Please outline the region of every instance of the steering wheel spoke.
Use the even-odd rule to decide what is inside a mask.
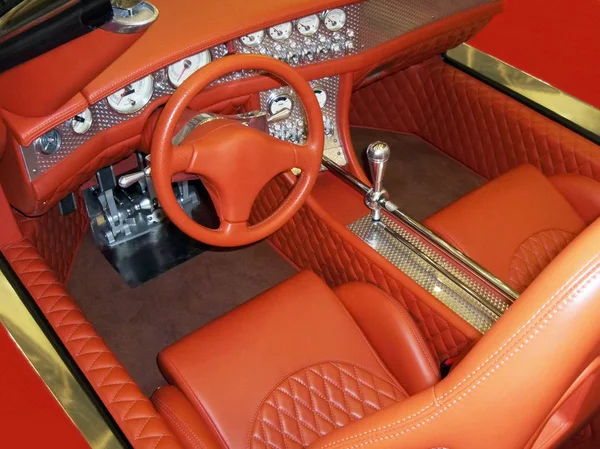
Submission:
[[[178,146],[173,146],[172,149],[170,159],[170,170],[172,175],[183,172],[188,172],[194,158],[195,151],[193,143],[184,143]]]

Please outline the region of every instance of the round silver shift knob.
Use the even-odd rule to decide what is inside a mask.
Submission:
[[[388,162],[390,155],[390,148],[388,144],[381,141],[377,141],[369,145],[366,152],[368,160],[372,162]]]

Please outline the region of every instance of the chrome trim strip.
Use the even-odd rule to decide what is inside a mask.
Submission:
[[[446,53],[447,58],[475,72],[505,88],[512,91],[552,112],[583,129],[600,137],[600,110],[591,105],[584,102],[523,71],[477,49],[467,44],[462,44]]]
[[[401,211],[397,207],[394,203],[382,197],[380,201],[382,205],[390,213],[430,242],[447,255],[454,259],[480,279],[503,296],[511,303],[518,299],[519,293],[513,289],[461,251],[448,243],[428,228]],[[330,159],[324,156],[322,162],[330,171],[348,182],[362,193],[366,195],[370,188],[351,174],[336,164]]]
[[[21,351],[64,410],[67,415],[84,437],[92,449],[121,449],[125,448],[93,403],[91,399],[70,370],[36,321],[4,274],[0,272],[0,321],[4,326]]]
[[[423,240],[396,223],[389,216],[383,216],[379,222],[372,221],[371,215],[366,215],[347,226],[350,230],[383,257],[457,314],[481,333],[486,333],[508,308],[508,304],[465,273],[426,244]]]

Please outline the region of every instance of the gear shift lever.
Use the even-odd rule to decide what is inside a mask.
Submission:
[[[379,221],[381,218],[381,207],[379,200],[383,197],[387,198],[388,194],[383,187],[383,179],[386,166],[389,159],[390,153],[389,145],[382,141],[378,141],[369,145],[367,149],[367,155],[374,187],[366,194],[365,203],[372,211],[372,217],[373,221]]]

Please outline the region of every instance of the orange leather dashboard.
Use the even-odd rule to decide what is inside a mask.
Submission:
[[[61,108],[49,115],[41,117],[24,117],[1,108],[0,113],[8,130],[5,158],[0,161],[0,178],[11,204],[29,216],[41,214],[79,185],[75,181],[124,155],[137,145],[146,119],[156,108],[168,100],[168,96],[157,98],[138,115],[97,134],[49,170],[30,181],[19,147],[30,145],[36,138],[126,85],[185,57],[256,30],[323,10],[351,3],[347,0],[281,0],[275,8],[271,2],[248,2],[241,0],[199,2],[195,0],[153,0],[160,12],[160,18],[135,43]],[[415,48],[417,54],[425,51],[423,43],[452,31],[469,30],[465,38],[481,29],[494,15],[502,10],[503,2],[496,0],[460,0],[465,7],[463,12],[452,14],[389,40],[373,48],[344,57],[299,67],[298,70],[305,79],[315,79],[345,73],[364,72],[390,59],[406,49]],[[190,105],[198,110],[220,102],[273,88],[279,85],[276,80],[262,76],[254,76],[208,88]]]

